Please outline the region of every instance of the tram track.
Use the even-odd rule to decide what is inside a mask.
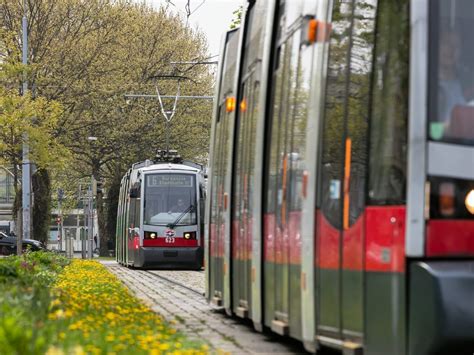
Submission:
[[[177,286],[181,287],[198,295],[204,298],[205,294],[203,291],[199,290],[196,288],[191,287],[185,284],[184,281],[182,282],[174,280],[169,277],[158,274],[156,273],[160,271],[143,270],[146,274],[151,275],[162,280],[170,283],[176,286]],[[197,271],[193,271],[193,273],[200,273]]]

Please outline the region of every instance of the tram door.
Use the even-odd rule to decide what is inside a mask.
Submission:
[[[232,271],[233,307],[234,311],[238,316],[247,318],[252,312],[251,306],[252,292],[252,239],[260,236],[253,236],[253,229],[255,212],[253,195],[262,191],[255,191],[255,156],[257,143],[257,120],[259,116],[260,88],[264,39],[266,30],[265,26],[268,14],[268,1],[260,1],[249,4],[245,21],[245,33],[239,96],[239,102],[236,135],[236,149],[234,159],[233,214],[233,231],[232,236],[233,266]]]
[[[127,266],[130,262],[130,247],[129,236],[128,225],[130,218],[129,219],[130,201],[129,189],[130,185],[130,176],[127,176],[124,185],[124,202],[122,228],[123,247],[124,251],[124,260]]]
[[[141,225],[140,218],[140,208],[141,198],[140,194],[141,190],[139,181],[132,184],[133,179],[131,179],[129,201],[129,216],[127,232],[128,236],[129,254],[128,261],[133,266],[138,257],[138,252],[140,241],[140,237],[139,230]],[[135,179],[136,182],[136,176]]]
[[[367,142],[372,56],[376,2],[371,3],[361,0],[342,1],[334,1],[332,12],[332,29],[329,46],[327,78],[325,95],[319,189],[318,190],[318,218],[316,228],[316,272],[318,335],[343,340],[351,340],[357,343],[363,343],[364,275],[364,230],[365,184],[367,168]]]
[[[271,123],[270,134],[267,138],[268,164],[266,180],[266,195],[264,233],[265,261],[264,265],[265,309],[265,324],[277,333],[301,339],[301,230],[303,161],[305,157],[307,114],[307,103],[309,99],[312,46],[301,43],[302,30],[307,24],[303,17],[305,1],[293,1],[280,1],[279,36],[275,50],[276,60],[273,76]]]
[[[240,118],[237,141],[239,147],[236,153],[234,173],[234,192],[232,243],[232,253],[233,265],[232,270],[233,310],[238,316],[246,318],[250,312],[251,302],[250,282],[251,264],[252,232],[252,212],[251,197],[253,192],[253,188],[249,183],[253,172],[252,165],[253,160],[252,151],[255,144],[250,144],[255,136],[255,126],[256,122],[253,116],[256,116],[255,107],[256,95],[258,95],[258,81],[253,85],[253,74],[247,80],[242,86],[243,96],[240,106]]]
[[[235,106],[235,100],[233,89],[236,67],[236,60],[239,35],[239,31],[232,31],[227,34],[223,55],[224,61],[222,68],[221,79],[223,84],[218,94],[219,104],[218,110],[215,114],[215,135],[213,145],[213,153],[212,176],[210,196],[209,245],[209,265],[205,265],[209,268],[209,299],[218,306],[224,305],[224,299],[231,296],[225,294],[226,290],[225,281],[229,266],[225,266],[226,230],[228,226],[229,197],[226,191],[226,182],[228,178],[229,165],[232,162],[228,159],[231,123]]]

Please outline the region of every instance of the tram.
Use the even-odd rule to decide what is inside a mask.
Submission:
[[[470,36],[474,28],[474,2],[469,0],[246,0],[240,29],[228,32],[223,42],[212,125],[209,185],[205,224],[206,298],[230,314],[252,320],[257,330],[265,329],[300,340],[310,352],[326,346],[352,354],[471,354],[474,348],[474,47]]]
[[[159,151],[155,160],[148,160],[133,165],[122,179],[118,206],[116,236],[116,260],[123,265],[138,268],[196,269],[200,270],[203,263],[203,226],[205,191],[205,180],[202,168],[199,164],[186,161],[180,158],[176,151]]]

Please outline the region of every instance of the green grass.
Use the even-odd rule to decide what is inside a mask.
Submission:
[[[206,354],[208,347],[201,342],[190,340],[183,334],[178,332],[162,318],[136,299],[121,282],[102,265],[96,261],[74,259],[70,261],[62,256],[52,253],[28,253],[21,257],[12,256],[0,260],[0,351],[1,355],[20,354],[30,355],[43,354],[158,354],[162,353],[185,354]]]

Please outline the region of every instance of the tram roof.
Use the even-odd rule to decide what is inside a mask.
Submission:
[[[157,171],[175,171],[177,170],[182,171],[195,172],[197,173],[201,171],[200,169],[182,164],[166,163],[161,163],[157,164],[154,164],[140,169],[144,172]]]
[[[161,171],[165,172],[170,171],[182,171],[198,173],[203,170],[198,164],[190,162],[184,161],[181,163],[176,163],[166,162],[154,163],[151,159],[143,162],[134,164],[131,169],[131,171],[135,170],[139,170],[142,172]]]

